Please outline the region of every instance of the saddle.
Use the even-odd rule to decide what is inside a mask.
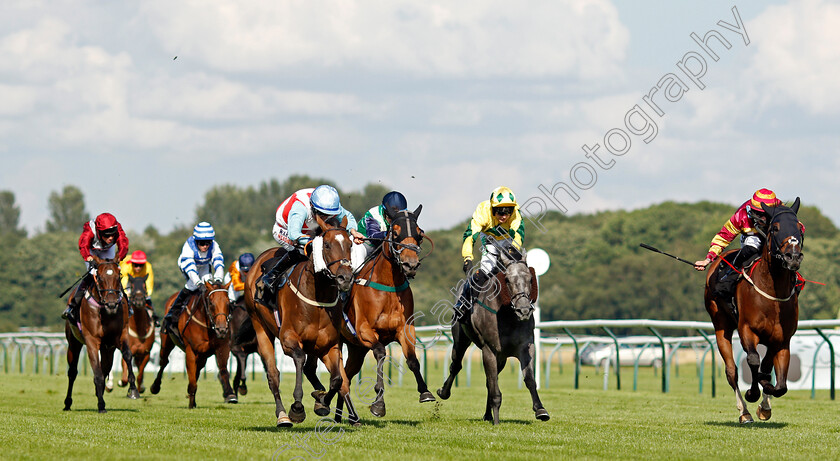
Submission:
[[[498,272],[495,276],[500,286],[499,299],[503,306],[512,304],[511,295],[507,287],[505,274],[502,272]],[[529,299],[530,303],[536,303],[538,296],[538,288],[537,277],[534,268],[528,267],[531,274],[531,287]]]

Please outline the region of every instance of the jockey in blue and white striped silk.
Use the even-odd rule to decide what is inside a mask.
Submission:
[[[212,226],[206,222],[200,222],[195,226],[193,234],[184,244],[178,262],[178,266],[186,280],[185,286],[179,293],[165,317],[162,329],[180,337],[177,331],[177,320],[180,315],[189,296],[204,288],[204,280],[211,278],[211,271],[213,279],[222,280],[224,276],[224,257],[221,249],[215,240],[215,232]]]

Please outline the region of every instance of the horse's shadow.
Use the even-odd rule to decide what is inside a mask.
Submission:
[[[505,424],[531,425],[541,421],[537,421],[514,419],[500,419],[500,425]],[[468,418],[467,421],[474,422],[482,423],[491,424],[491,423],[482,418]]]
[[[77,413],[84,412],[91,413],[96,412],[97,414],[99,410],[95,408],[84,408],[80,409],[74,409],[67,413]],[[130,409],[126,408],[124,409],[118,408],[116,409],[112,408],[108,408],[106,413],[119,412],[140,412],[136,409]]]
[[[740,427],[750,429],[781,429],[787,427],[789,424],[782,422],[762,422],[758,421],[750,424],[744,424],[734,421],[729,421],[725,422],[719,421],[706,421],[704,424],[708,426],[731,427]]]
[[[252,426],[243,428],[244,431],[267,433],[282,433],[286,432],[295,433],[311,432],[317,430],[317,426],[307,425],[299,425],[301,424],[290,427],[264,426]],[[352,433],[359,429],[345,424],[340,424],[339,427],[345,431]]]

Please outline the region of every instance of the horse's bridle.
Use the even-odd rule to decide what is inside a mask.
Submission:
[[[399,263],[401,260],[401,253],[407,249],[413,251],[419,255],[421,251],[421,245],[425,234],[421,231],[415,235],[412,230],[412,223],[415,227],[417,224],[416,220],[410,212],[406,211],[401,211],[396,218],[393,219],[388,236],[384,241],[388,243],[391,256]],[[406,244],[401,242],[408,238],[414,238],[418,244]],[[397,225],[401,227],[398,235],[393,228]],[[397,224],[404,220],[406,224]],[[421,262],[425,257],[419,259]]]
[[[95,274],[91,274],[94,280],[94,285],[99,295],[99,304],[107,308],[108,308],[107,304],[103,300],[108,293],[116,293],[118,297],[118,305],[123,299],[123,292],[122,287],[119,281],[117,282],[120,289],[105,289],[101,287],[98,275],[100,266],[110,264],[116,267],[118,281],[119,279],[119,265],[114,262],[106,262],[98,263],[94,262],[93,265],[96,272]]]
[[[326,276],[334,281],[336,279],[337,275],[330,270],[331,265],[339,263],[344,266],[353,266],[350,260],[346,258],[340,258],[329,262],[325,261],[325,265],[326,271],[324,271]],[[324,230],[321,235],[324,236],[328,233],[334,231],[338,232],[342,231],[346,231],[346,229],[338,227],[335,227]],[[353,238],[350,237],[348,232],[348,238]]]
[[[773,258],[784,260],[784,256],[780,253],[781,249],[785,242],[779,243],[776,239],[776,232],[774,231],[773,224],[779,216],[789,213],[796,215],[794,211],[790,209],[784,209],[776,213],[774,212],[769,221],[766,241],[767,239],[767,245],[770,245],[770,253]],[[790,243],[794,245],[801,245],[800,240],[795,237],[791,237],[792,241]]]
[[[226,296],[228,292],[225,288],[216,288],[212,290],[201,296],[202,301],[204,305],[205,314],[209,321],[209,326],[211,330],[215,333],[217,337],[220,337],[218,329],[216,327],[215,319],[219,316],[225,317],[227,323],[230,324],[231,315],[231,311],[227,314],[221,313],[212,314],[209,307],[210,303],[209,301],[212,294],[218,292],[223,292]]]
[[[511,294],[510,300],[511,298],[511,305],[514,305],[515,300],[520,297],[525,297],[531,305],[533,309],[533,305],[530,301],[530,295],[524,291]],[[523,261],[519,260],[513,262],[506,267],[506,269],[510,267],[515,264],[520,264],[524,265],[527,271],[529,270],[527,264]]]

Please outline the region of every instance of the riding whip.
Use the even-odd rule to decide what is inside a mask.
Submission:
[[[692,266],[696,266],[695,265],[694,263],[676,256],[670,254],[662,251],[656,248],[651,246],[644,243],[640,243],[640,246],[646,249],[665,255],[675,259],[681,262],[688,264]]]
[[[58,296],[59,300],[61,298],[78,284],[89,274],[89,270],[88,270],[77,280],[70,286],[66,289],[59,295]]]

